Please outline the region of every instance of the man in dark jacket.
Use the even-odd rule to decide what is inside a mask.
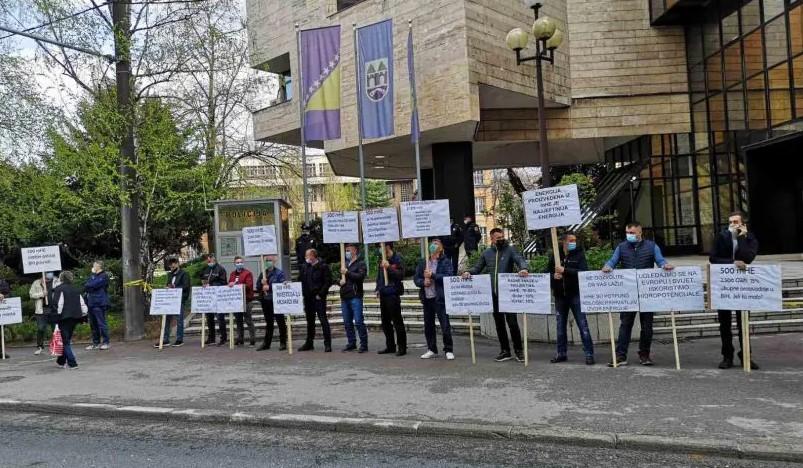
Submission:
[[[463,229],[461,225],[452,220],[451,227],[451,231],[450,235],[441,237],[446,257],[448,257],[453,267],[453,275],[457,275],[459,263],[459,251],[460,247],[463,243]]]
[[[303,223],[301,228],[302,234],[297,238],[295,246],[295,251],[297,262],[297,267],[300,273],[305,263],[305,255],[308,250],[311,249],[317,248],[311,234],[311,227],[309,222]]]
[[[569,309],[571,309],[581,335],[587,366],[595,363],[594,359],[593,344],[586,317],[581,309],[578,273],[589,270],[583,249],[578,245],[576,236],[572,233],[565,233],[562,239],[562,248],[559,252],[561,265],[555,265],[554,256],[550,255],[548,269],[551,280],[551,288],[554,296],[557,315],[557,352],[555,357],[551,359],[551,363],[567,362],[567,326]]]
[[[367,329],[364,322],[363,306],[364,290],[363,284],[367,274],[367,267],[364,261],[359,257],[359,248],[357,244],[348,244],[345,249],[345,257],[346,265],[341,267],[340,291],[342,315],[347,338],[347,345],[342,352],[347,352],[357,350],[357,338],[355,334],[355,323],[360,342],[359,353],[363,353],[368,350],[367,339],[368,341]]]
[[[653,269],[655,265],[666,270],[671,270],[675,268],[665,260],[659,247],[653,241],[642,239],[642,225],[636,221],[626,225],[626,240],[619,244],[601,271],[608,273],[620,264],[622,269]],[[627,356],[632,330],[637,312],[620,312],[620,326],[616,349],[618,367],[627,365]],[[649,366],[653,365],[650,355],[651,344],[653,332],[653,323],[654,313],[645,313],[639,313],[641,328],[639,344],[639,358],[642,365]],[[613,368],[613,361],[607,365]]]
[[[67,369],[76,369],[78,365],[75,355],[72,349],[72,338],[75,327],[83,320],[84,315],[88,312],[88,308],[78,290],[72,285],[74,278],[73,274],[68,271],[63,271],[60,276],[60,285],[54,289],[53,296],[53,307],[58,317],[58,325],[63,343],[63,354],[57,358],[57,364]]]
[[[382,327],[386,340],[386,347],[377,353],[382,354],[390,354],[394,353],[398,356],[405,356],[407,349],[407,342],[406,331],[401,311],[401,296],[404,291],[403,281],[404,277],[404,267],[401,257],[393,251],[393,242],[385,243],[385,254],[386,260],[380,262],[377,274],[375,294],[379,297]],[[388,284],[385,284],[385,272],[387,272]]]
[[[463,244],[467,257],[472,253],[478,251],[479,243],[483,237],[479,226],[474,221],[472,216],[466,216],[464,219],[464,225],[462,230],[463,238]]]
[[[436,316],[439,322],[443,336],[443,349],[447,360],[454,360],[453,343],[449,318],[446,313],[445,306],[444,278],[452,275],[452,268],[450,260],[445,256],[441,240],[434,238],[428,248],[429,257],[420,261],[417,267],[414,282],[419,289],[419,297],[422,303],[424,311],[424,330],[428,351],[422,355],[420,359],[430,359],[437,356],[438,352],[435,322]]]
[[[300,347],[298,351],[309,351],[314,349],[315,329],[315,320],[317,315],[323,332],[325,352],[331,352],[331,333],[326,311],[326,300],[329,289],[332,284],[332,276],[329,267],[323,260],[319,258],[317,250],[309,249],[305,255],[305,261],[301,273],[302,291],[304,298],[304,306],[307,324],[307,334],[305,343]]]
[[[200,276],[204,287],[213,286],[227,286],[227,271],[218,263],[214,254],[208,254],[206,257],[207,266],[201,271]],[[209,334],[205,344],[210,345],[215,343],[215,318],[217,318],[221,338],[218,345],[223,347],[227,342],[227,337],[226,320],[225,314],[206,314],[206,321]]]
[[[278,314],[274,315],[273,290],[273,285],[285,283],[286,279],[285,272],[276,266],[277,257],[274,255],[266,257],[264,270],[257,279],[257,283],[259,292],[259,298],[262,308],[266,326],[264,341],[257,351],[270,350],[274,331],[274,317],[279,329],[280,343],[280,351],[286,350],[287,342],[287,326],[284,314]]]
[[[463,274],[463,278],[469,278],[473,275],[490,272],[492,285],[494,311],[493,315],[501,349],[495,361],[500,362],[512,359],[506,323],[510,330],[516,360],[523,362],[524,358],[522,337],[518,322],[517,314],[500,312],[498,301],[498,274],[519,272],[520,277],[529,275],[527,262],[516,249],[509,244],[502,229],[494,228],[490,234],[493,246],[485,250],[476,264],[468,271]]]
[[[103,270],[103,262],[97,259],[93,264],[91,275],[84,285],[89,311],[89,321],[91,329],[92,339],[92,344],[85,349],[90,350],[106,350],[110,348],[109,339],[109,333],[106,318],[107,311],[110,307],[110,302],[107,290],[109,285],[109,278],[108,273]]]
[[[182,290],[181,307],[181,315],[175,317],[176,321],[176,340],[171,346],[169,342],[172,316],[167,315],[165,329],[163,339],[164,346],[178,347],[183,346],[184,328],[184,316],[189,310],[191,290],[191,285],[189,275],[181,268],[178,258],[171,258],[168,262],[169,270],[167,276],[167,288],[179,288]],[[158,343],[154,345],[158,349]]]
[[[710,264],[732,264],[740,270],[745,270],[748,264],[752,263],[758,252],[758,242],[755,236],[747,230],[744,215],[740,212],[734,212],[729,217],[729,227],[721,232],[716,238],[714,249],[710,254]],[[739,335],[740,350],[738,356],[741,361],[743,347],[742,324],[740,311],[718,310],[718,317],[722,346],[723,361],[719,364],[719,369],[727,369],[733,367],[734,348],[732,342],[732,320],[733,312],[736,312],[736,322]],[[751,360],[750,367],[755,370],[759,368],[757,364]]]

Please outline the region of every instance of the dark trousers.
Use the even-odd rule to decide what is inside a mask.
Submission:
[[[327,347],[331,346],[331,332],[329,322],[326,313],[326,301],[317,299],[314,297],[304,297],[304,306],[307,325],[307,334],[305,344],[313,345],[316,333],[316,328],[315,321],[317,317],[321,324],[324,340],[324,345]]]
[[[741,311],[719,310],[718,313],[718,319],[722,345],[721,352],[724,358],[733,360],[734,354],[734,349],[732,341],[732,318],[735,312],[740,349],[740,353],[743,349],[742,320],[741,315]]]
[[[74,330],[80,321],[76,319],[64,319],[58,323],[63,343],[63,354],[57,358],[57,362],[60,366],[66,364],[71,367],[77,366],[77,361],[72,348],[72,339]]]
[[[270,347],[272,342],[274,331],[274,318],[279,330],[280,344],[284,346],[287,344],[287,327],[285,317],[283,314],[274,314],[274,309],[272,300],[266,300],[262,299],[261,302],[266,328],[264,343],[266,347]]]
[[[102,306],[92,306],[94,307],[89,307],[88,316],[92,337],[92,341],[94,345],[105,344],[109,344],[110,341],[106,315],[108,307]]]
[[[438,302],[437,298],[431,299],[424,299],[422,303],[424,311],[424,331],[428,349],[434,353],[438,353],[435,322],[436,316],[440,324],[443,336],[444,352],[453,352],[453,344],[449,319],[445,309],[445,303]]]
[[[389,350],[395,350],[398,344],[399,349],[407,350],[407,340],[406,331],[401,311],[401,301],[400,296],[380,296],[380,307],[382,328],[386,339],[386,348]],[[395,340],[394,337],[394,330],[395,332]]]
[[[639,343],[639,355],[649,355],[650,351],[653,334],[653,325],[654,313],[621,312],[620,315],[620,326],[616,349],[617,356],[626,357],[631,338],[632,329],[634,324],[636,315],[639,314],[641,329]]]
[[[517,314],[507,313],[499,313],[498,296],[494,294],[493,299],[494,312],[493,316],[501,349],[504,352],[510,352],[510,342],[508,338],[508,333],[507,328],[509,328],[515,351],[523,351],[523,344],[522,335],[519,327]]]
[[[255,328],[252,316],[252,302],[247,302],[244,314],[235,314],[235,320],[237,331],[237,342],[244,342],[244,324],[248,326],[250,341],[253,344],[256,338]]]
[[[210,342],[215,341],[216,332],[215,329],[215,320],[217,317],[217,322],[222,343],[223,342],[227,341],[227,333],[226,314],[205,314],[208,332],[208,339]]]
[[[37,343],[37,347],[42,348],[44,347],[45,334],[46,334],[48,329],[53,330],[55,325],[49,325],[47,318],[44,314],[41,315],[36,315],[37,334],[36,335]]]

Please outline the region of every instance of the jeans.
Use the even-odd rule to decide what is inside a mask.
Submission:
[[[208,332],[207,342],[214,342],[216,333],[215,328],[215,319],[217,319],[218,328],[221,336],[221,342],[227,342],[227,326],[226,322],[227,314],[211,314],[205,314],[205,315]]]
[[[348,299],[341,300],[341,310],[348,342],[348,346],[356,346],[355,325],[359,336],[360,346],[361,349],[367,349],[367,343],[368,337],[366,327],[364,323],[363,304],[363,299],[358,297]]]
[[[77,361],[74,353],[72,349],[71,343],[73,332],[79,321],[75,319],[64,319],[59,322],[58,326],[62,337],[63,345],[63,353],[57,360],[57,364],[62,365],[66,363],[69,367],[73,367],[77,366]]]
[[[315,323],[316,315],[321,324],[324,340],[324,344],[327,348],[331,346],[331,331],[326,312],[326,300],[318,299],[314,297],[304,297],[305,313],[307,324],[307,334],[305,344],[312,346],[314,342],[316,332],[315,329]]]
[[[170,339],[171,329],[171,324],[174,317],[176,321],[176,342],[183,342],[184,332],[184,312],[188,308],[186,303],[182,303],[182,313],[176,316],[168,315],[166,317],[166,322],[165,329],[163,337],[163,342],[168,343]]]
[[[732,341],[732,318],[735,311],[738,333],[738,337],[741,351],[743,348],[742,322],[741,311],[718,310],[718,319],[722,345],[721,352],[724,358],[731,360],[733,360],[734,354],[734,349]]]
[[[436,334],[435,321],[436,315],[440,324],[443,336],[444,347],[443,348],[444,352],[452,352],[453,346],[450,323],[445,308],[445,303],[438,302],[437,298],[425,298],[422,303],[424,310],[424,331],[428,349],[434,353],[438,353]]]
[[[398,345],[399,349],[406,350],[407,346],[407,340],[406,331],[401,311],[400,296],[380,296],[380,307],[382,328],[386,339],[386,350],[396,350]],[[394,328],[396,336],[394,340]]]
[[[97,345],[101,344],[101,338],[103,344],[109,344],[109,336],[106,318],[107,307],[94,306],[89,308],[88,316],[91,329],[92,339],[92,343],[97,346]]]
[[[493,316],[501,349],[504,352],[510,352],[510,341],[509,343],[507,328],[509,328],[515,351],[520,353],[523,349],[523,344],[522,335],[519,327],[517,314],[509,313],[499,313],[498,296],[493,294],[493,301],[494,311]]]
[[[248,326],[250,341],[253,344],[256,338],[255,328],[252,316],[252,302],[247,302],[244,314],[235,314],[235,320],[237,331],[237,342],[243,342],[244,338],[244,322]]]
[[[266,299],[261,299],[261,302],[266,329],[265,333],[264,342],[265,347],[270,347],[274,332],[274,317],[279,329],[280,344],[284,346],[287,344],[287,326],[284,314],[274,314],[274,308],[272,300]]]
[[[49,328],[53,329],[53,326],[48,327],[48,321],[46,316],[43,314],[41,315],[36,315],[37,333],[36,337],[37,341],[37,347],[42,348],[44,347],[44,341],[45,335],[48,329]]]
[[[581,335],[583,345],[583,349],[586,357],[593,357],[594,353],[593,348],[593,344],[586,316],[581,310],[580,295],[572,297],[555,297],[555,305],[557,313],[557,355],[564,358],[567,354],[567,333],[568,315],[569,309],[571,309]]]
[[[654,313],[621,312],[620,315],[620,326],[616,349],[617,356],[626,358],[631,337],[632,330],[635,320],[637,313],[640,320],[641,328],[639,344],[639,356],[649,356],[653,332],[653,323]]]

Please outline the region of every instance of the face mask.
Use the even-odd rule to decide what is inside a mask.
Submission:
[[[353,255],[351,251],[347,251],[346,253],[345,251],[345,259],[347,262],[351,262]]]
[[[438,248],[439,247],[435,244],[430,244],[429,249],[430,254],[434,254],[437,252]]]
[[[465,224],[469,224],[471,220],[469,219],[465,219],[464,222]]]
[[[307,258],[306,261],[306,263],[312,265],[313,263],[313,259],[309,258]]]
[[[627,233],[626,236],[627,241],[631,243],[635,243],[639,240],[638,239],[636,234]]]
[[[46,279],[48,280],[52,280],[54,278],[54,274],[49,272],[47,273],[46,274]]]
[[[576,250],[577,246],[576,242],[571,242],[567,244],[567,247],[568,251],[572,251]]]
[[[208,262],[208,266],[211,267],[213,267],[217,264],[214,262]]]
[[[507,242],[505,239],[500,239],[496,241],[495,244],[498,248],[502,248],[506,246]]]
[[[236,263],[238,264],[235,264],[235,268],[239,271],[243,270],[244,268],[244,264],[240,263]]]
[[[266,261],[265,264],[265,268],[269,270],[272,270],[274,267],[274,265],[272,261]]]
[[[732,234],[736,234],[738,231],[738,226],[731,225],[728,229]]]

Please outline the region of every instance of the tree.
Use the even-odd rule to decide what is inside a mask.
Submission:
[[[385,181],[373,180],[366,180],[365,184],[366,198],[366,208],[377,208],[388,207],[390,200],[388,193],[387,184]]]

